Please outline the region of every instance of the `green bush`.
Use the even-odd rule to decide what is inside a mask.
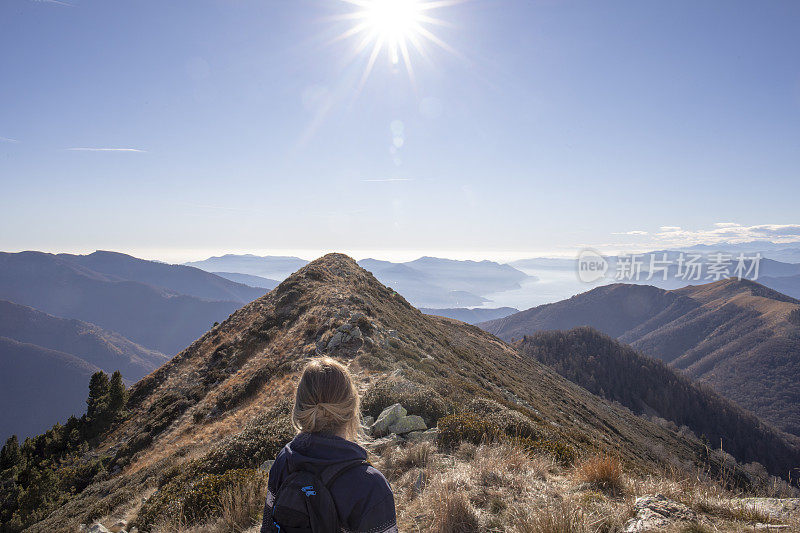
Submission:
[[[493,423],[472,413],[463,413],[445,416],[438,421],[439,433],[437,439],[437,443],[440,448],[447,450],[452,450],[458,447],[461,442],[469,442],[477,445],[483,443],[500,441],[504,434],[501,428]]]
[[[228,471],[222,474],[208,474],[204,476],[186,493],[182,506],[184,517],[190,524],[218,514],[220,510],[220,497],[224,489],[240,485],[255,483],[259,477],[266,477],[265,473],[255,469],[238,469]]]
[[[524,448],[531,453],[538,454],[546,454],[551,456],[562,466],[566,467],[572,465],[576,457],[574,449],[569,444],[557,439],[541,439],[537,440],[526,438],[515,438],[510,440],[514,444]]]
[[[250,422],[242,431],[223,440],[215,445],[211,449],[201,461],[200,466],[203,472],[214,473],[221,473],[231,469],[252,468],[257,467],[265,461],[274,458],[284,445],[290,441],[296,433],[291,423],[290,415],[292,403],[288,400],[284,400]]]
[[[504,442],[521,447],[533,454],[548,454],[563,466],[568,466],[574,462],[575,452],[570,445],[558,439],[534,438],[508,433],[505,428],[499,425],[489,418],[472,412],[466,412],[460,414],[450,415],[440,419],[438,423],[439,433],[437,440],[438,446],[444,450],[455,450],[462,442],[466,442],[477,445],[485,443]]]
[[[536,424],[528,417],[518,411],[510,409],[493,400],[482,398],[477,398],[468,403],[467,410],[485,418],[489,421],[499,426],[505,434],[511,437],[518,437],[532,439],[536,439],[540,437],[540,432]]]
[[[386,408],[398,402],[407,409],[408,413],[421,416],[429,427],[436,425],[438,420],[448,414],[448,405],[440,395],[432,389],[394,381],[396,382],[380,382],[371,387],[364,395],[361,402],[363,414],[376,417]]]

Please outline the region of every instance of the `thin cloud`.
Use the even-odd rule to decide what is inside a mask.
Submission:
[[[4,142],[13,143],[19,143],[19,141],[15,139],[4,137],[0,137],[0,141]]]
[[[103,148],[81,147],[74,147],[72,148],[67,148],[64,150],[71,151],[77,151],[100,152],[127,152],[146,153],[146,150],[139,149],[133,148]]]
[[[649,234],[640,230],[614,233],[616,235],[627,235],[632,236],[649,235],[648,244],[655,247],[676,247],[703,244],[707,245],[728,243],[733,244],[743,243],[758,240],[766,240],[776,243],[793,243],[800,242],[800,224],[764,224],[748,226],[731,222],[717,222],[706,228],[688,229],[678,226],[661,226],[658,231]]]
[[[362,179],[361,182],[372,182],[376,183],[393,182],[403,182],[414,181],[414,178],[377,178],[375,179]]]
[[[616,235],[629,235],[638,236],[647,235],[650,233],[649,232],[642,230],[630,230],[632,231],[620,232],[614,232],[611,234]]]
[[[74,7],[74,5],[70,3],[60,0],[33,0],[39,3],[48,3],[69,7]]]

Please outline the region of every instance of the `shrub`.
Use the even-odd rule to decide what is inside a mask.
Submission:
[[[256,469],[237,469],[228,471],[223,474],[208,474],[204,476],[187,492],[183,502],[183,509],[184,517],[190,522],[195,522],[211,516],[220,515],[222,510],[222,498],[224,493],[236,487],[248,486],[263,483],[266,479],[266,474]]]
[[[478,398],[471,401],[467,406],[467,410],[482,416],[493,423],[497,425],[508,435],[512,437],[520,437],[534,439],[539,437],[540,433],[536,426],[530,418],[518,411],[510,409],[493,400],[482,398]]]
[[[436,391],[426,387],[414,385],[408,382],[394,380],[388,382],[384,381],[374,385],[362,396],[362,412],[366,415],[377,417],[383,409],[399,402],[409,413],[421,416],[429,427],[436,425],[437,421],[448,413],[448,405]]]
[[[250,468],[256,468],[265,461],[274,458],[284,445],[290,441],[296,433],[291,423],[290,417],[291,403],[289,399],[280,402],[266,412],[252,420],[242,431],[223,440],[215,445],[211,449],[201,461],[201,467],[204,472],[213,473],[221,473],[231,469]]]
[[[579,480],[588,484],[597,489],[613,495],[623,494],[624,484],[621,463],[617,458],[607,455],[602,456],[594,456],[582,462],[577,468],[577,476]]]
[[[227,494],[243,490],[241,487],[260,487],[266,483],[266,473],[256,469],[234,469],[221,474],[204,474],[199,472],[196,463],[189,463],[182,474],[170,480],[144,503],[135,520],[135,525],[141,529],[148,529],[157,524],[179,517],[183,524],[197,523],[213,516],[220,516],[224,515]],[[228,502],[229,515],[233,510]]]
[[[560,440],[554,439],[540,439],[536,440],[523,437],[510,438],[510,443],[523,448],[532,454],[545,454],[550,456],[562,466],[565,467],[569,466],[575,461],[575,451],[570,445]]]
[[[476,445],[484,443],[498,441],[503,433],[500,427],[489,421],[471,413],[444,416],[438,422],[439,433],[437,439],[439,447],[446,450],[456,449],[463,442],[468,442]]]

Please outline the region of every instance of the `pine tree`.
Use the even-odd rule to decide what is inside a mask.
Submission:
[[[108,407],[110,412],[110,416],[115,419],[124,415],[124,412],[127,401],[127,392],[120,372],[117,370],[112,375],[110,382],[108,397]]]
[[[106,409],[106,404],[109,391],[109,380],[107,375],[102,371],[98,371],[91,376],[89,387],[89,396],[87,400],[87,417],[90,422],[98,418]]]
[[[7,441],[0,451],[0,471],[10,468],[16,465],[20,462],[21,456],[19,444],[17,435],[12,435]]]

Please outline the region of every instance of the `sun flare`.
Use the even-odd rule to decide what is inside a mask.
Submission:
[[[458,3],[462,0],[342,0],[347,3],[356,6],[355,10],[343,17],[354,21],[354,25],[337,38],[342,39],[354,37],[359,39],[355,51],[357,55],[370,50],[368,59],[362,82],[368,77],[377,59],[385,49],[388,59],[392,65],[403,64],[413,81],[412,52],[427,58],[426,43],[432,43],[439,47],[452,52],[452,48],[433,33],[429,26],[446,25],[443,21],[431,16],[429,11]]]

